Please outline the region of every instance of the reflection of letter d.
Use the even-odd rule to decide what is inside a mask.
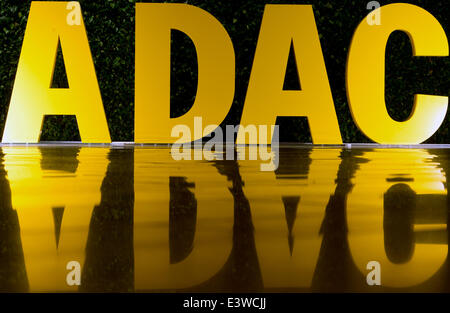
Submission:
[[[136,222],[134,230],[135,262],[135,290],[171,290],[192,287],[205,282],[219,272],[226,262],[231,252],[233,227],[233,199],[231,194],[222,192],[227,190],[228,183],[226,177],[218,174],[217,170],[208,163],[193,161],[184,161],[186,166],[180,167],[179,162],[172,160],[171,156],[165,153],[163,157],[149,164],[143,171],[141,167],[135,167],[135,203],[134,218]],[[153,153],[141,149],[135,152],[135,164],[151,160]],[[162,162],[168,166],[161,167],[159,162]]]

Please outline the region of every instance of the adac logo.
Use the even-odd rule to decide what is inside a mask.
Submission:
[[[194,129],[194,117],[202,117],[205,124],[221,124],[232,104],[235,84],[235,61],[234,50],[230,37],[219,21],[202,9],[184,4],[136,3],[135,87],[135,142],[172,143],[176,141],[170,134],[174,126],[182,124]],[[82,142],[110,142],[110,136],[80,7],[77,2],[35,2],[31,6],[2,142],[38,142],[44,115],[76,115]],[[342,141],[312,8],[312,5],[266,5],[263,17],[241,121],[241,125],[274,125],[278,116],[304,116],[308,118],[313,142],[320,144],[340,144]],[[445,118],[449,97],[416,94],[412,113],[407,121],[399,122],[390,118],[384,101],[385,49],[388,38],[393,31],[401,30],[409,35],[415,56],[428,56],[443,57],[449,55],[448,41],[445,32],[438,21],[424,9],[411,4],[397,3],[377,8],[364,18],[356,29],[349,50],[346,75],[347,95],[353,119],[362,132],[375,142],[386,144],[412,144],[424,142],[439,128]],[[185,115],[170,119],[170,33],[172,29],[180,30],[191,38],[196,48],[198,63],[198,89],[194,105]],[[298,70],[303,90],[283,90],[283,81],[291,43],[294,48],[297,64],[303,64]],[[58,40],[64,56],[69,88],[50,88],[55,63]],[[382,21],[369,22],[380,15]],[[259,143],[257,138],[250,144]]]

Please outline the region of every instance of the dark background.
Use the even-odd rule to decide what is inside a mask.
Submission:
[[[236,91],[232,107],[224,124],[238,124],[241,116],[261,21],[265,4],[312,4],[342,136],[344,142],[371,142],[357,128],[352,120],[347,101],[345,86],[345,67],[348,50],[354,30],[369,12],[366,8],[368,1],[362,0],[322,1],[205,0],[165,1],[187,3],[205,9],[222,23],[233,41],[236,57]],[[113,141],[134,141],[134,60],[135,0],[81,1],[81,7],[111,135]],[[389,39],[386,55],[386,103],[391,117],[400,121],[405,119],[410,115],[414,93],[421,93],[448,96],[450,84],[449,76],[450,62],[449,57],[442,58],[412,57],[411,46],[406,33],[394,32]],[[0,129],[3,131],[31,1],[1,0],[0,9]],[[179,116],[190,108],[195,98],[197,67],[195,49],[189,38],[181,32],[172,31],[172,60],[171,117]],[[45,119],[41,140],[79,140],[75,117],[50,116]],[[312,142],[306,118],[285,118],[278,118],[281,140],[293,142]],[[448,1],[418,0],[405,2],[415,4],[427,10],[438,20],[449,36],[449,16]],[[296,70],[295,62],[291,55],[286,73],[285,89],[296,89],[301,88]],[[445,121],[427,143],[449,143],[449,112]],[[57,60],[53,87],[67,87],[63,59],[59,52]],[[378,1],[382,5],[399,1]]]

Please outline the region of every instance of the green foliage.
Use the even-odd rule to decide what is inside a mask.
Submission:
[[[186,1],[165,1],[188,3],[205,9],[221,22],[232,38],[236,55],[236,92],[231,111],[223,123],[238,124],[241,115],[265,3],[312,4],[320,37],[328,75],[344,142],[370,142],[359,130],[352,120],[347,101],[345,85],[345,69],[348,50],[354,30],[359,23],[368,13],[366,6],[368,1],[347,0],[333,1],[316,0],[312,1],[212,0],[190,0]],[[82,10],[112,139],[118,141],[132,141],[134,136],[134,54],[135,0],[80,1]],[[450,83],[449,72],[450,58],[412,57],[410,41],[405,34],[398,32],[391,34],[386,53],[386,100],[389,114],[395,119],[404,120],[410,115],[414,93],[423,93],[448,96]],[[2,0],[0,11],[0,127],[3,130],[30,5],[30,1]],[[180,32],[172,32],[172,116],[179,116],[189,109],[195,99],[197,70],[195,49],[189,38]],[[70,140],[78,137],[76,127],[67,123],[66,119],[51,117],[45,126],[41,138],[47,140],[62,139]],[[307,123],[300,119],[282,119],[280,123],[282,139],[289,141],[310,141]],[[446,1],[418,0],[408,2],[421,6],[437,18],[449,35],[449,10]],[[444,123],[432,138],[426,142],[432,143],[450,143],[448,114]],[[293,68],[287,68],[286,86],[299,84],[288,80],[298,79],[296,75],[289,75]],[[398,1],[380,1],[382,5]],[[54,75],[60,75],[57,67]]]

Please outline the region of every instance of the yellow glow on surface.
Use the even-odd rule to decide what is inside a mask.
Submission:
[[[206,281],[220,270],[224,266],[231,251],[233,219],[233,197],[227,190],[227,180],[210,163],[195,161],[188,161],[181,163],[174,161],[170,155],[170,150],[138,149],[135,154],[135,229],[134,240],[136,256],[135,260],[136,280],[136,289],[170,289],[191,287]],[[194,193],[197,200],[197,208],[194,247],[190,255],[180,262],[173,264],[169,264],[169,203],[171,196],[169,186],[169,177],[176,177],[185,178],[188,183],[195,184],[188,188]]]
[[[60,146],[19,147],[1,147],[0,156],[0,214],[7,217],[0,225],[0,246],[2,268],[12,286],[17,279],[22,279],[22,291],[278,291],[339,291],[446,290],[443,285],[447,279],[445,268],[448,248],[446,172],[448,168],[448,150],[400,149],[281,148],[279,152],[279,166],[275,172],[260,172],[260,160],[174,161],[168,148],[133,147],[125,148]],[[373,260],[381,263],[381,286],[367,286],[366,281],[366,264]],[[68,261],[78,261],[81,265],[81,286],[67,286],[66,280]]]
[[[320,233],[321,224],[324,218],[326,205],[335,188],[334,183],[340,161],[339,156],[340,149],[320,150],[312,150],[309,156],[311,162],[308,174],[304,176],[294,171],[296,163],[302,159],[293,154],[290,161],[291,171],[278,175],[272,172],[259,172],[257,162],[247,161],[241,161],[243,179],[246,183],[244,190],[252,206],[253,221],[256,231],[255,235],[256,245],[264,282],[266,287],[310,287],[322,240]],[[292,231],[293,243],[293,250],[291,255],[289,247],[288,232],[285,209],[282,198],[293,199],[299,197],[296,209],[296,216]]]
[[[5,155],[5,168],[7,172],[7,178],[10,182],[12,205],[17,212],[21,229],[21,237],[26,269],[31,291],[51,291],[55,290],[70,291],[73,287],[67,286],[65,278],[67,274],[66,265],[71,260],[77,261],[82,265],[84,261],[84,250],[86,245],[88,230],[93,208],[100,202],[101,195],[99,192],[108,162],[106,157],[109,149],[104,148],[84,149],[64,148],[71,157],[61,158],[61,154],[55,154],[50,149],[28,148],[2,148]],[[56,247],[55,229],[52,208],[64,208],[60,237],[58,247]],[[45,165],[45,161],[49,163],[49,168]]]
[[[366,263],[372,260],[380,262],[383,273],[383,285],[391,287],[410,287],[424,282],[437,272],[446,259],[448,250],[448,243],[414,243],[414,252],[408,261],[397,265],[391,261],[386,254],[385,235],[383,231],[383,218],[386,214],[386,204],[383,206],[383,195],[393,186],[400,183],[408,185],[417,195],[442,195],[445,200],[446,192],[444,185],[446,178],[438,163],[434,162],[434,156],[425,150],[407,149],[396,149],[388,150],[376,149],[364,154],[361,158],[368,159],[368,163],[363,163],[352,182],[354,186],[352,193],[348,196],[348,208],[349,242],[352,256],[355,263],[362,273],[366,273]],[[436,224],[440,226],[447,221],[446,206],[427,212],[426,218],[433,220],[433,214],[439,216]],[[414,216],[411,222],[412,230],[418,230],[414,224],[419,222],[420,216]],[[402,197],[398,196],[397,201],[403,201]],[[420,209],[415,211],[416,215],[421,213]]]

